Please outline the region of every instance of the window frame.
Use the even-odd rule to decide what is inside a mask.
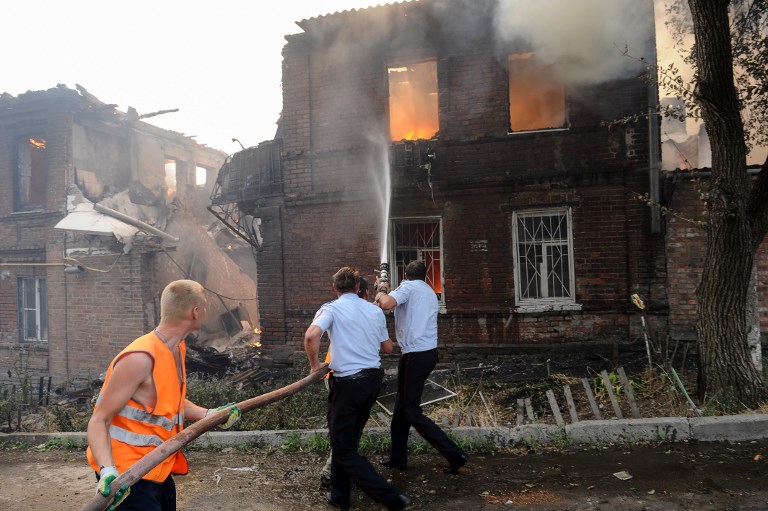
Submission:
[[[446,313],[445,290],[445,251],[443,245],[443,224],[442,217],[438,216],[419,216],[413,217],[410,216],[406,217],[391,217],[389,226],[390,234],[388,238],[389,242],[389,251],[388,255],[391,262],[390,267],[390,283],[393,290],[400,284],[400,279],[398,270],[397,257],[398,248],[396,244],[396,225],[399,224],[437,223],[438,247],[440,259],[440,271],[441,289],[440,293],[435,292],[438,298],[439,313]],[[427,247],[423,247],[422,249],[416,248],[418,260],[419,254],[419,250],[426,251]]]
[[[44,132],[38,131],[16,135],[14,148],[15,154],[13,176],[13,212],[20,212],[41,211],[45,208],[48,182],[48,158],[47,149],[48,141]],[[43,141],[41,167],[39,171],[40,175],[36,172],[30,148],[32,139]],[[21,145],[25,145],[25,149],[29,157],[29,190],[23,194],[22,155]],[[31,202],[30,197],[35,190],[42,196],[40,202]],[[42,190],[36,190],[34,186],[35,178],[42,179]]]
[[[572,211],[569,206],[563,207],[541,208],[525,210],[513,211],[511,220],[512,224],[513,260],[516,312],[539,312],[547,310],[581,310],[581,305],[576,302],[575,272],[573,246],[573,234]],[[520,268],[521,256],[520,252],[521,244],[518,233],[518,226],[520,219],[542,217],[549,216],[565,216],[567,224],[568,276],[568,291],[570,296],[562,297],[550,297],[546,296],[535,298],[527,298],[522,296],[522,280]],[[536,242],[536,244],[543,247],[552,246],[563,246],[564,244],[553,239]],[[537,269],[539,289],[544,280]],[[542,294],[547,295],[546,290]]]
[[[562,126],[556,127],[550,127],[531,129],[513,130],[513,120],[511,111],[512,107],[512,100],[510,91],[511,83],[510,77],[511,73],[510,62],[512,56],[517,55],[532,54],[531,59],[536,60],[535,52],[529,52],[520,51],[516,52],[509,52],[506,59],[507,83],[507,125],[508,135],[554,131],[566,131],[570,129],[569,113],[568,106],[568,94],[565,82],[560,82],[563,93],[563,122]],[[542,63],[541,67],[545,67]]]
[[[47,343],[49,339],[48,316],[48,298],[46,277],[33,276],[27,275],[17,276],[17,302],[18,318],[19,340],[22,343]],[[28,311],[34,311],[35,320],[35,327],[36,337],[27,337],[28,325]],[[27,286],[32,282],[35,284],[34,295],[35,302],[34,307],[30,307],[27,301]]]
[[[385,68],[387,99],[387,117],[386,136],[390,143],[396,143],[406,141],[429,140],[433,140],[438,137],[440,130],[440,114],[439,91],[439,59],[433,55],[426,55],[424,56],[415,56],[412,58],[399,58],[391,60],[385,63]],[[427,138],[408,138],[394,139],[392,136],[392,95],[390,74],[392,69],[407,67],[427,63],[427,62],[434,63],[435,75],[434,87],[435,101],[435,116],[434,120],[436,125],[435,133]]]

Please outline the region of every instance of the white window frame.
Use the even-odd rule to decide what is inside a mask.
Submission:
[[[515,296],[516,312],[541,312],[551,310],[581,310],[581,305],[575,302],[575,278],[573,249],[572,216],[570,207],[552,208],[514,211],[512,215],[512,235],[513,244]],[[538,296],[534,298],[523,297],[521,269],[521,244],[527,240],[520,240],[518,233],[518,224],[521,219],[548,216],[565,216],[567,224],[568,275],[567,290],[569,296],[557,297],[548,297],[547,277],[542,279],[541,275],[550,273],[547,264],[548,259],[544,254],[539,262],[535,265],[539,283]],[[542,247],[542,254],[546,253],[547,247],[564,246],[563,240],[550,239],[532,242]]]
[[[44,277],[24,276],[19,276],[17,279],[18,290],[19,334],[21,342],[48,342],[47,310],[47,291],[46,280]],[[34,313],[34,324],[35,337],[27,337],[29,313]],[[34,285],[34,303],[27,303],[27,286]]]
[[[445,252],[443,248],[443,225],[441,217],[430,216],[426,217],[400,217],[392,218],[390,224],[389,249],[390,273],[390,282],[393,290],[400,284],[397,265],[396,224],[417,223],[437,223],[439,240],[440,267],[441,291],[438,296],[439,313],[446,313],[445,296],[445,280],[444,276],[445,268]],[[417,252],[417,260],[424,260],[423,254],[428,247],[416,247],[412,248]]]

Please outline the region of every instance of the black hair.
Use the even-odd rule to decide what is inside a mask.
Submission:
[[[368,284],[366,280],[362,277],[360,277],[359,280],[359,288],[357,294],[360,298],[365,298],[365,294],[368,290]]]
[[[405,273],[409,280],[420,280],[424,281],[426,277],[426,267],[423,261],[417,260],[419,261],[413,261],[408,264],[405,269]]]

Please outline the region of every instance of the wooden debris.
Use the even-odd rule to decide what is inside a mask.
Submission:
[[[546,395],[558,426],[562,427],[566,426],[562,416],[558,405],[553,392],[551,389],[546,391]]]
[[[572,424],[573,424],[579,421],[577,412],[570,387],[569,385],[564,385],[563,389],[569,412]]]
[[[602,420],[602,416],[598,407],[591,388],[590,384],[586,378],[582,378],[581,380],[587,396],[591,408],[594,415],[597,420]]]
[[[617,372],[622,382],[624,388],[625,394],[629,403],[631,412],[634,418],[642,418],[638,408],[628,379],[623,367],[618,367]]]
[[[609,397],[616,416],[619,419],[623,419],[623,415],[616,396],[613,390],[612,384],[609,376],[606,370],[601,371],[601,375],[606,391]]]

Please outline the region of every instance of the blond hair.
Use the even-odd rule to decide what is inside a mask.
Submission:
[[[161,320],[175,323],[183,320],[192,308],[202,306],[205,302],[204,289],[202,285],[195,281],[191,280],[178,280],[170,283],[166,286],[162,293],[160,302],[161,316]]]

